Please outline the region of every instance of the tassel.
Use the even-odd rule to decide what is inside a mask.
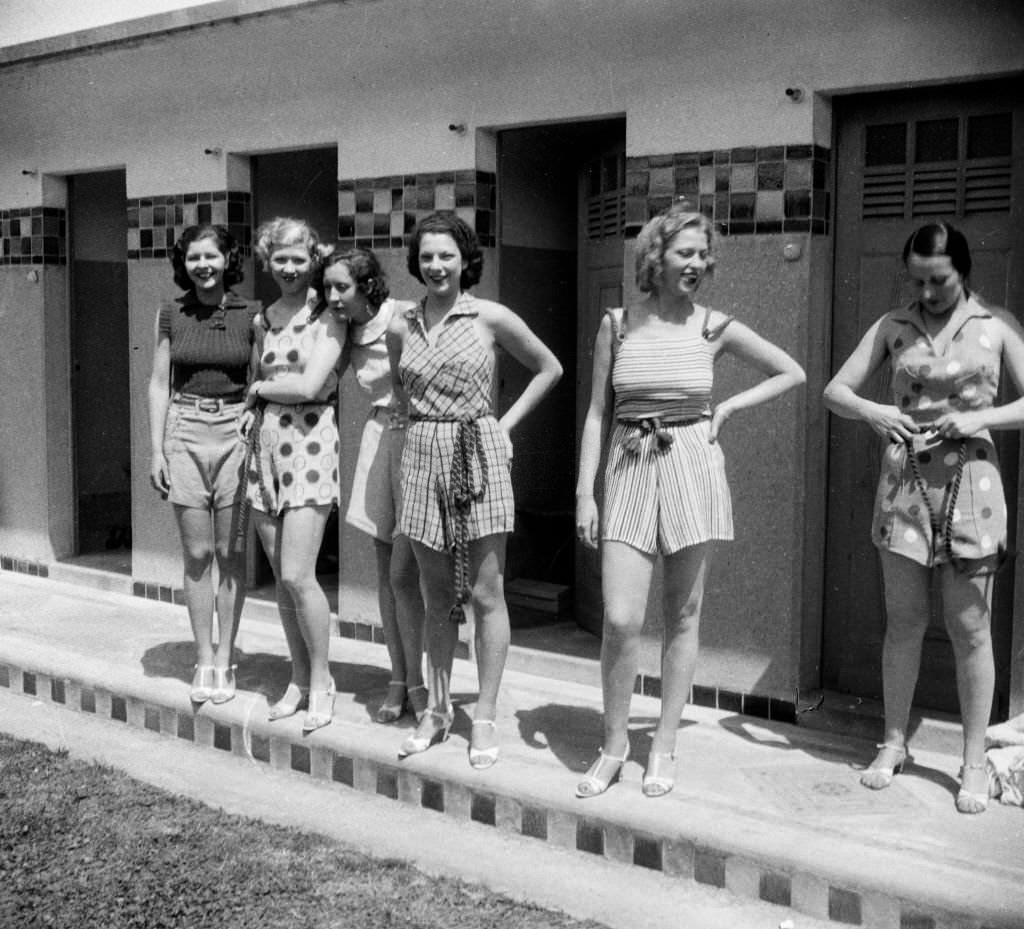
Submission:
[[[466,623],[466,617],[464,608],[460,603],[456,603],[451,609],[449,615],[449,621],[460,625]]]

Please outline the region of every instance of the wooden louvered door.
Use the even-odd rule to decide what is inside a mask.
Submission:
[[[1024,316],[1024,287],[1021,282],[1024,131],[1024,82],[1016,80],[847,98],[836,103],[836,261],[834,281],[832,371],[837,370],[872,323],[885,312],[910,300],[900,256],[905,239],[918,225],[944,219],[965,231],[975,260],[970,285],[984,298]],[[822,677],[824,687],[871,698],[881,696],[881,645],[884,628],[884,611],[878,559],[870,540],[870,521],[882,447],[865,425],[832,416],[830,430],[828,523]],[[956,712],[957,703],[952,651],[937,609],[933,606],[915,703],[919,706]],[[1012,622],[1013,562],[997,575],[993,621],[997,666],[997,708],[1005,708],[1009,682],[1009,644]],[[1010,512],[1010,545],[1013,550],[1016,528],[1018,434],[1006,432],[996,435]],[[881,375],[871,389],[879,400],[888,396],[888,378]]]

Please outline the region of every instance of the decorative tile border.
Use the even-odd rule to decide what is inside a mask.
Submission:
[[[67,233],[66,210],[60,208],[40,206],[0,210],[0,265],[39,264],[67,264]]]
[[[127,200],[127,259],[167,258],[174,244],[186,227],[197,224],[214,223],[226,226],[241,248],[244,255],[251,255],[252,225],[251,194],[247,192],[223,190],[146,197]]]
[[[496,178],[494,173],[475,170],[455,171],[341,180],[338,184],[338,239],[342,244],[378,248],[401,248],[418,220],[435,211],[453,211],[475,229],[483,247],[494,247],[496,243]]]
[[[9,556],[0,556],[0,570],[10,571],[45,578],[49,577],[49,566],[45,563]]]
[[[256,721],[241,726],[231,709],[206,705],[199,711],[184,708],[183,700],[159,704],[132,694],[114,692],[85,681],[0,661],[0,687],[42,703],[58,705],[70,710],[264,764],[277,771],[310,777],[320,782],[391,800],[463,822],[472,822],[576,852],[597,856],[615,864],[661,871],[666,877],[722,888],[740,897],[780,905],[841,926],[875,926],[886,929],[930,929],[950,925],[1005,929],[1018,924],[1001,920],[986,922],[967,914],[942,912],[925,901],[909,901],[896,897],[893,891],[852,888],[806,870],[790,871],[772,862],[690,840],[674,823],[662,830],[636,827],[592,807],[578,812],[577,804],[541,804],[521,801],[512,788],[496,783],[485,787],[377,758],[346,745],[304,741],[270,724]]]
[[[631,157],[626,158],[626,235],[635,235],[649,218],[682,196],[693,201],[724,235],[763,234],[790,232],[828,233],[831,197],[829,186],[830,150],[814,144],[732,148],[723,150]]]

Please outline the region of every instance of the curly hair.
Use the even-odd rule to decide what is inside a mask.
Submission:
[[[314,277],[321,264],[320,239],[315,229],[304,220],[287,217],[277,217],[261,224],[257,229],[254,236],[253,249],[264,269],[268,269],[272,252],[278,248],[289,246],[304,246],[309,253],[314,269]]]
[[[172,248],[170,256],[175,284],[184,291],[194,291],[194,283],[189,276],[185,262],[185,258],[190,244],[203,239],[213,239],[217,249],[225,258],[225,267],[223,275],[223,286],[227,289],[244,280],[242,265],[243,258],[241,249],[234,238],[224,226],[215,224],[203,224],[186,227]]]
[[[375,253],[367,248],[335,245],[322,246],[320,250],[322,257],[324,272],[333,265],[341,263],[346,265],[358,291],[364,295],[371,306],[378,309],[389,296],[389,288],[386,276]]]
[[[960,230],[946,222],[925,224],[911,234],[905,243],[902,254],[902,259],[905,266],[911,253],[923,257],[948,256],[953,267],[966,281],[970,274],[972,266],[970,249],[965,236]]]
[[[704,233],[708,241],[707,274],[713,274],[715,237],[713,224],[705,215],[695,210],[691,203],[685,200],[674,204],[661,212],[646,223],[637,236],[635,263],[637,288],[642,292],[649,293],[656,290],[663,270],[664,257],[674,238],[685,228],[695,228]]]
[[[423,236],[427,234],[445,234],[450,236],[456,244],[465,265],[459,281],[461,290],[468,290],[481,280],[484,262],[483,256],[476,233],[466,222],[452,212],[435,212],[423,218],[416,226],[410,236],[407,260],[407,267],[411,275],[421,283],[425,283],[419,267],[420,244]]]

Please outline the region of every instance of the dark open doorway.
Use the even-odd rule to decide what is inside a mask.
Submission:
[[[68,179],[68,208],[70,267],[70,320],[76,525],[75,554],[81,556],[104,554],[104,566],[129,574],[131,541],[131,458],[129,380],[129,319],[126,250],[127,225],[125,171],[115,170],[76,175]]]
[[[251,158],[254,230],[263,222],[282,216],[305,220],[316,230],[323,242],[334,242],[337,223],[337,183],[338,171],[337,148],[329,147],[257,155]],[[336,510],[328,521],[317,566],[317,572],[333,605],[337,599],[340,519]],[[269,273],[256,266],[254,287],[255,296],[267,306],[278,298],[279,292]],[[252,583],[257,587],[263,587],[273,582],[269,563],[257,544],[257,553],[254,559]]]

